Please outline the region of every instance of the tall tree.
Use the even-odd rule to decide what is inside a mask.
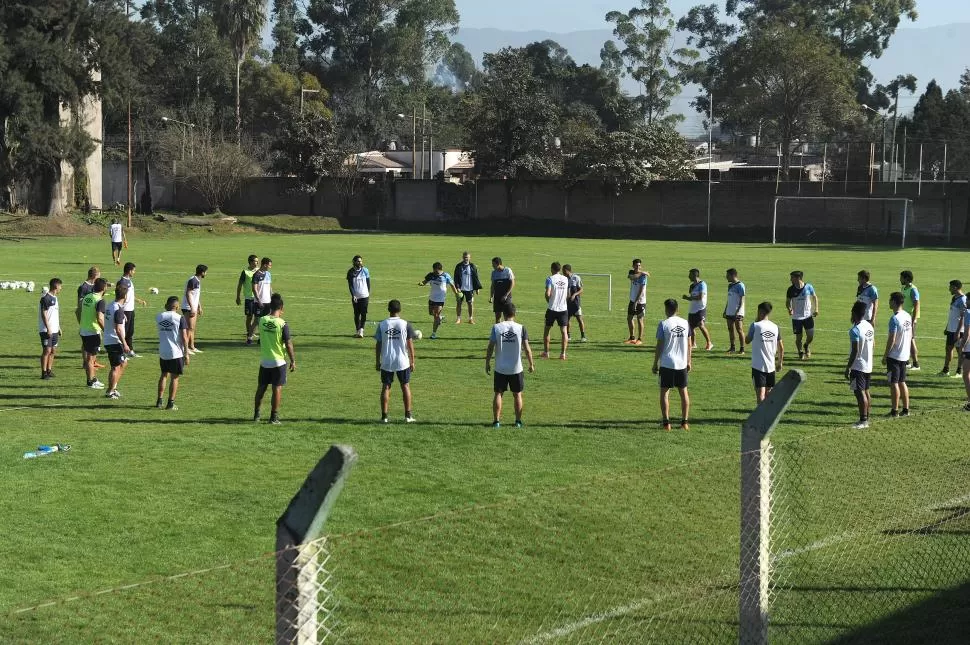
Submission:
[[[272,60],[283,71],[290,74],[297,74],[300,69],[300,55],[296,0],[274,0],[273,9],[273,22],[272,37],[273,41]]]
[[[228,40],[234,53],[236,66],[235,89],[235,109],[237,142],[241,142],[242,125],[241,104],[241,76],[242,66],[251,49],[260,37],[262,29],[266,22],[266,0],[218,0],[216,11],[217,24],[220,35]]]
[[[606,15],[606,20],[615,24],[614,35],[624,44],[622,49],[606,44],[601,52],[606,70],[621,69],[641,85],[641,93],[639,100],[644,120],[648,124],[662,119],[678,120],[684,118],[679,115],[668,115],[672,99],[679,94],[681,87],[678,77],[678,70],[683,60],[696,58],[697,52],[684,48],[673,51],[671,45],[675,23],[666,0],[640,0],[640,6],[631,8],[627,13],[612,11]]]
[[[450,87],[459,92],[469,89],[474,83],[479,75],[474,59],[461,43],[452,43],[441,59],[435,74],[435,81],[440,85]]]

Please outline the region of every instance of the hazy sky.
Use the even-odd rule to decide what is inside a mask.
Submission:
[[[625,11],[636,4],[635,0],[454,0],[461,15],[461,26],[477,28],[490,27],[517,31],[538,30],[564,32],[607,27],[603,17],[608,11],[616,9]],[[957,22],[970,22],[970,3],[965,0],[917,0],[917,8],[920,18],[916,23],[904,22],[900,27],[927,27]],[[698,4],[707,4],[712,0],[670,0],[669,4],[676,18],[684,14],[691,7]]]

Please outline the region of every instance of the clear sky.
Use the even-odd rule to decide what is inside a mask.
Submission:
[[[590,29],[599,29],[607,26],[604,17],[608,11],[616,9],[625,11],[636,4],[635,0],[454,0],[461,15],[461,26],[475,28],[490,27],[517,31],[540,30],[555,32],[566,32]],[[970,22],[970,3],[965,0],[917,0],[917,10],[921,18],[915,23],[903,22],[900,27],[928,27],[958,22]],[[684,14],[691,6],[708,3],[712,0],[670,0],[669,4],[676,18]]]

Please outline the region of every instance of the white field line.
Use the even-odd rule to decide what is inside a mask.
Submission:
[[[592,614],[581,619],[538,634],[520,642],[524,644],[532,644],[551,641],[564,637],[593,625],[628,615],[657,602],[681,596],[686,592],[682,590],[673,593],[636,600],[630,603]],[[772,559],[775,563],[789,558],[824,549],[864,535],[864,531],[852,531],[828,536],[804,547],[797,549],[783,551]],[[970,493],[919,509],[919,513],[939,508],[952,506],[970,501]],[[707,582],[713,584],[714,578]]]

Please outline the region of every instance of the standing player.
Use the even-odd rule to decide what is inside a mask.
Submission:
[[[731,268],[726,271],[726,278],[728,282],[728,290],[727,299],[723,316],[727,322],[730,341],[729,353],[735,353],[735,335],[737,336],[740,354],[744,354],[745,346],[745,337],[742,330],[742,326],[745,314],[746,289],[744,283],[739,280],[737,269]]]
[[[366,323],[371,285],[369,270],[363,264],[363,258],[359,255],[355,255],[352,260],[352,265],[347,274],[347,280],[352,301],[354,314],[355,334],[357,338],[364,338],[364,327]]]
[[[57,297],[62,287],[62,280],[58,278],[52,278],[49,283],[49,289],[40,299],[38,324],[42,349],[41,360],[41,379],[48,380],[54,377],[53,369],[54,357],[59,341],[61,331],[59,319],[59,303]]]
[[[450,275],[443,271],[443,265],[439,262],[434,262],[432,269],[419,284],[419,286],[431,285],[428,303],[428,312],[433,318],[433,328],[431,339],[437,339],[437,331],[443,319],[443,309],[447,296],[449,286],[460,299],[461,293],[456,286]]]
[[[506,303],[503,308],[504,321],[495,324],[492,329],[486,353],[485,364],[485,374],[491,374],[491,359],[494,353],[496,361],[493,382],[493,428],[500,428],[504,392],[511,389],[513,396],[515,419],[515,427],[522,428],[524,377],[521,355],[524,350],[528,360],[530,373],[535,373],[535,364],[525,327],[515,321],[516,307],[511,303]]]
[[[83,298],[94,290],[94,283],[100,276],[100,270],[97,266],[93,266],[88,269],[87,275],[87,279],[78,286],[77,291],[77,306],[75,312],[76,319],[80,324],[81,318],[81,303]],[[106,367],[98,362],[95,356],[94,366],[96,370]],[[82,347],[82,369],[86,369],[86,363]],[[111,284],[106,282],[106,286],[110,288]]]
[[[783,369],[784,347],[780,330],[776,324],[768,319],[773,308],[771,303],[766,301],[759,304],[756,321],[750,325],[747,335],[747,341],[751,349],[752,363],[752,378],[756,396],[756,401],[759,405],[766,397],[775,385],[776,371]]]
[[[632,259],[632,265],[628,275],[631,285],[627,316],[629,336],[624,344],[641,345],[643,332],[646,301],[646,290],[650,274],[642,269],[642,261],[638,258]],[[636,319],[637,333],[634,337],[634,319]]]
[[[279,412],[283,387],[286,383],[287,371],[287,355],[289,359],[289,371],[293,372],[296,368],[295,355],[289,327],[282,317],[284,303],[280,294],[272,294],[269,306],[269,312],[258,320],[260,353],[260,367],[254,405],[254,422],[260,421],[260,408],[263,397],[267,388],[272,386],[270,424],[280,425]]]
[[[166,410],[177,411],[175,403],[179,385],[179,379],[184,369],[184,365],[189,365],[190,357],[187,352],[188,342],[188,329],[185,317],[179,314],[179,298],[171,295],[167,300],[165,310],[156,317],[156,321],[159,340],[159,353],[161,374],[158,383],[156,408],[163,409],[163,397],[167,383],[171,378]]]
[[[492,260],[492,267],[490,293],[489,302],[493,304],[493,310],[495,317],[495,323],[498,323],[502,317],[504,309],[504,303],[512,303],[512,294],[515,284],[515,278],[514,274],[510,268],[504,266],[501,257],[494,257]]]
[[[246,345],[252,345],[254,338],[255,323],[258,318],[255,304],[252,281],[253,276],[258,268],[258,257],[255,255],[250,255],[247,260],[248,266],[241,271],[237,284],[236,295],[236,306],[242,304],[241,297],[244,293],[244,308],[246,335]]]
[[[709,332],[706,327],[707,291],[706,282],[700,279],[700,269],[692,268],[689,272],[690,285],[688,294],[684,294],[682,298],[690,303],[688,315],[692,346],[697,346],[694,338],[695,330],[699,328],[706,341],[705,351],[711,351],[714,347]]]
[[[948,320],[945,332],[946,341],[945,360],[943,368],[939,375],[946,377],[950,376],[949,370],[954,348],[963,346],[964,321],[967,310],[967,298],[962,289],[962,282],[958,280],[950,280],[949,287],[951,295],[951,302],[948,315]],[[961,373],[958,365],[957,376]]]
[[[412,412],[412,397],[409,384],[415,364],[414,346],[413,341],[416,337],[415,331],[409,322],[400,318],[401,303],[395,299],[388,302],[389,317],[379,324],[375,333],[376,368],[381,374],[382,387],[380,400],[381,406],[381,423],[389,423],[388,412],[391,387],[396,376],[401,388],[405,412],[405,423],[415,422]]]
[[[456,324],[461,324],[462,300],[467,304],[468,318],[469,324],[474,324],[474,298],[482,288],[477,268],[475,264],[471,262],[471,254],[465,250],[462,255],[462,261],[455,266],[454,277],[458,291],[458,296],[456,314]]]
[[[105,397],[111,399],[118,399],[122,397],[116,388],[124,373],[130,348],[125,340],[127,336],[125,328],[126,320],[124,308],[128,290],[125,285],[118,283],[115,288],[115,300],[105,309],[104,345],[109,361],[110,367],[107,390]]]
[[[680,395],[682,410],[681,428],[689,431],[689,418],[690,400],[688,390],[688,375],[692,368],[692,344],[690,338],[689,322],[677,316],[678,302],[673,299],[668,299],[663,302],[667,318],[658,324],[656,335],[657,342],[652,372],[659,375],[660,387],[660,404],[662,415],[662,428],[668,432],[671,428],[669,409],[669,390],[676,387]]]
[[[114,264],[121,265],[121,257],[122,249],[127,247],[127,243],[123,227],[116,219],[113,219],[109,227],[109,235],[111,243],[112,255]]]
[[[902,292],[895,292],[890,295],[890,307],[894,313],[889,319],[887,343],[882,362],[887,367],[887,377],[891,393],[891,409],[889,416],[893,418],[909,416],[909,393],[906,381],[906,374],[912,340],[912,320],[910,316],[903,308],[905,297]],[[902,402],[902,409],[898,406]]]
[[[569,289],[569,279],[561,273],[561,266],[559,262],[552,262],[551,267],[551,274],[545,281],[545,298],[547,302],[543,340],[544,351],[540,354],[542,358],[549,358],[550,332],[553,324],[558,324],[561,332],[561,347],[560,360],[566,360],[569,337],[568,332],[568,313],[567,301]]]
[[[260,268],[252,275],[252,294],[257,313],[256,314],[257,320],[262,317],[270,314],[270,304],[272,295],[272,278],[270,270],[272,266],[271,258],[263,257],[260,262]]]
[[[127,357],[132,358],[136,358],[140,357],[135,351],[133,345],[133,340],[135,317],[135,309],[136,303],[146,307],[148,303],[144,300],[136,297],[132,279],[136,270],[136,265],[130,261],[124,264],[123,275],[117,282],[118,285],[125,285],[127,288],[127,294],[124,304],[126,342],[128,349]]]
[[[201,303],[201,281],[205,278],[208,269],[206,265],[201,264],[196,267],[195,274],[187,280],[181,304],[182,314],[186,319],[187,329],[187,354],[201,353],[195,343],[198,319],[203,315],[203,309]]]
[[[106,287],[106,281],[99,277],[94,280],[91,292],[85,295],[80,302],[79,330],[82,342],[83,358],[87,387],[94,389],[104,389],[105,385],[96,378],[95,358],[100,349],[101,341],[101,335],[105,322],[105,305],[103,298]]]
[[[580,275],[573,273],[572,268],[570,264],[565,264],[562,268],[563,273],[569,281],[569,294],[567,302],[567,311],[570,319],[576,317],[581,335],[580,342],[584,343],[588,342],[581,305],[581,296],[583,292],[583,283]],[[569,324],[567,325],[567,333],[571,332]]]
[[[911,345],[912,371],[920,371],[920,367],[918,357],[918,351],[916,341],[916,334],[921,311],[920,310],[920,300],[919,291],[913,283],[913,274],[910,270],[905,270],[900,273],[900,281],[904,298],[903,310],[910,315],[912,323],[912,340]]]
[[[791,285],[787,290],[786,299],[787,308],[792,321],[792,325],[796,340],[796,348],[800,359],[812,357],[810,346],[814,338],[814,318],[818,316],[818,299],[813,285],[803,282],[803,271],[793,271],[790,273]],[[805,341],[803,346],[803,332],[805,336]]]
[[[965,317],[965,323],[963,335],[962,357],[963,359],[963,379],[967,396],[967,402],[962,410],[970,413],[970,339],[970,311],[968,311]]]
[[[873,363],[874,330],[871,324],[866,320],[867,304],[858,300],[852,307],[851,318],[853,325],[849,332],[850,342],[850,352],[844,375],[856,397],[859,411],[859,421],[851,426],[856,429],[864,429],[870,427],[868,422],[871,406],[871,399],[870,388]]]
[[[857,289],[857,300],[866,305],[865,320],[874,326],[876,323],[876,318],[878,311],[878,290],[870,281],[870,273],[866,270],[860,270],[857,275],[859,285]]]

